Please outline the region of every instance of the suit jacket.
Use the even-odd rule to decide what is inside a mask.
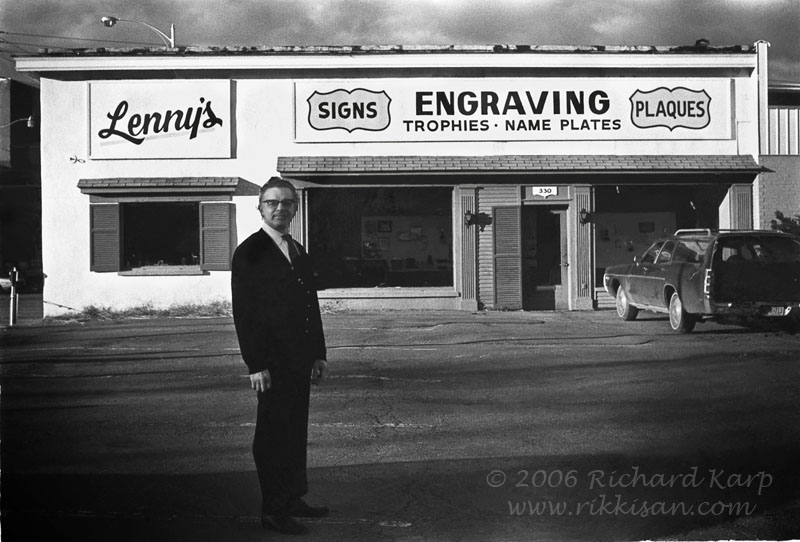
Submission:
[[[326,359],[326,349],[317,294],[309,257],[300,243],[295,243],[300,253],[292,265],[265,231],[259,230],[240,244],[235,251],[232,262],[232,301],[234,322],[242,356],[251,374],[267,369],[273,374],[309,371],[314,359]]]

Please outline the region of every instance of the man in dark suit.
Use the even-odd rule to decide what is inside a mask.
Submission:
[[[301,534],[307,529],[296,517],[322,517],[328,513],[327,507],[311,507],[302,498],[307,492],[306,464],[310,384],[322,382],[327,374],[326,349],[318,300],[309,259],[302,246],[288,236],[289,224],[297,212],[298,199],[294,185],[279,177],[273,177],[261,188],[258,207],[263,220],[262,228],[242,242],[235,250],[232,263],[232,300],[234,321],[242,357],[248,368],[252,389],[257,391],[258,403],[253,452],[262,494],[261,522],[264,527],[286,534]]]

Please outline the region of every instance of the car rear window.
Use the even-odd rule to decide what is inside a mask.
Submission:
[[[725,262],[795,263],[800,261],[800,242],[790,237],[768,236],[729,236],[718,239],[715,255],[715,259]]]

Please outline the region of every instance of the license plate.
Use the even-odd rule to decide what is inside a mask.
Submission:
[[[787,310],[783,307],[770,307],[766,313],[767,318],[768,317],[781,317],[785,315]]]

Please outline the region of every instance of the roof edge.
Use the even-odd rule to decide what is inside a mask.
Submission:
[[[264,55],[379,55],[406,54],[609,54],[756,54],[756,46],[739,44],[714,46],[701,44],[660,46],[654,45],[525,45],[495,44],[493,45],[344,45],[270,46],[257,45],[251,46],[200,46],[194,45],[171,48],[162,46],[127,48],[88,48],[58,49],[44,48],[31,55],[17,55],[17,59],[29,56],[67,57],[82,56],[175,55],[186,56],[245,55],[259,56]]]

